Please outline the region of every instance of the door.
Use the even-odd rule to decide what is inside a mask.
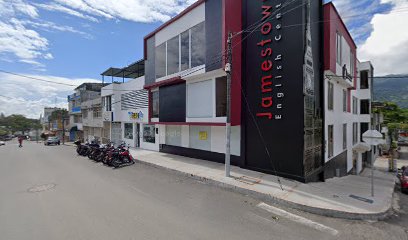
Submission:
[[[136,148],[140,148],[140,125],[138,122],[136,125],[135,132],[134,137],[135,135],[135,144]]]
[[[112,123],[112,137],[111,141],[116,145],[121,143],[122,141],[122,132],[121,123]]]

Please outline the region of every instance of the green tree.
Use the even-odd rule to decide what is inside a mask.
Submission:
[[[14,114],[9,116],[1,118],[1,125],[7,130],[13,133],[20,131],[24,134],[25,133],[30,130],[35,129],[40,129],[41,127],[40,121],[36,119],[30,119],[25,117],[25,116],[17,114]]]
[[[65,109],[61,109],[57,110],[53,112],[52,113],[48,120],[51,122],[59,119],[65,119],[69,118],[69,114],[67,110]]]
[[[384,124],[388,127],[389,133],[391,137],[393,140],[397,140],[398,137],[397,134],[399,130],[408,131],[408,109],[401,109],[396,103],[392,102],[384,102],[378,107],[373,108],[373,112],[379,113],[379,112],[383,114],[384,118]]]

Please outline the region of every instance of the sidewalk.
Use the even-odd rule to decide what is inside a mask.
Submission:
[[[389,167],[389,158],[385,157],[379,157],[374,164],[377,169],[384,171],[388,171]],[[408,166],[408,160],[402,159],[397,159],[397,168],[401,168],[403,166]]]
[[[334,178],[324,182],[305,184],[282,178],[283,192],[277,182],[277,177],[272,175],[265,174],[232,166],[231,171],[232,178],[226,178],[223,164],[146,150],[136,149],[131,149],[131,154],[141,163],[168,170],[200,180],[219,187],[251,196],[266,202],[275,203],[304,211],[326,216],[350,219],[359,219],[376,220],[386,218],[392,211],[392,200],[394,188],[394,175],[375,170],[375,176],[374,180],[375,190],[375,197],[371,198],[371,172],[368,168],[359,176],[352,175],[341,178]]]

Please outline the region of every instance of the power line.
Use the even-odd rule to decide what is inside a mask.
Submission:
[[[29,76],[21,74],[11,72],[3,70],[0,69],[0,73],[1,72],[8,74],[22,77],[38,81],[40,81],[49,83],[62,85],[76,87],[77,85],[62,83],[57,82],[43,79]]]
[[[408,76],[377,76],[379,77],[372,76],[374,77],[367,76],[367,78],[372,79],[407,79],[408,81]],[[327,75],[327,74],[324,76],[329,77],[338,77],[342,78],[342,76],[332,75]],[[360,76],[349,76],[352,78],[363,78]]]

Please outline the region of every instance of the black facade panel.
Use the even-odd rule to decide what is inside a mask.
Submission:
[[[297,25],[305,22],[304,8],[298,7],[299,3],[295,1],[287,6],[285,1],[268,0],[262,1],[244,0],[244,29],[259,21],[263,17],[262,13],[265,9],[261,6],[271,6],[270,12],[274,13],[270,17],[271,31],[266,27],[254,32],[244,43],[244,67],[243,86],[249,108],[245,101],[243,105],[247,109],[243,109],[243,138],[245,149],[245,159],[246,167],[260,171],[274,173],[301,181],[305,179],[303,162],[304,146],[304,113],[303,80],[303,68],[305,49],[305,32],[304,27],[294,28],[279,28],[276,26]],[[264,85],[266,91],[262,92],[262,78],[270,76],[271,85]],[[278,3],[282,3],[281,8],[274,8]],[[269,60],[273,65],[269,71]],[[278,13],[283,14],[281,18],[277,18]],[[272,55],[267,55],[270,47]],[[250,112],[254,113],[255,119],[251,116]],[[266,147],[271,155],[267,155]],[[272,120],[267,114],[272,114]],[[274,118],[282,116],[280,120]],[[278,97],[279,93],[285,96]],[[289,8],[293,10],[286,13]],[[272,98],[272,103],[267,99]]]
[[[206,20],[205,18],[206,28],[205,26],[206,32],[206,72],[218,69],[222,67],[222,61],[217,62],[220,58],[222,50],[222,1],[218,0],[207,0],[205,4],[205,12]]]
[[[338,155],[325,164],[324,177],[326,179],[332,178],[336,176],[336,172],[338,168],[340,176],[338,177],[342,177],[347,175],[347,151],[344,151],[344,152]]]
[[[155,36],[150,37],[152,38],[147,39],[146,44],[147,58],[145,62],[145,83],[146,85],[151,84],[155,82]]]
[[[186,83],[181,84],[165,86],[159,88],[159,122],[186,122]]]
[[[160,152],[161,152],[178,155],[188,157],[206,160],[214,162],[223,163],[225,163],[225,154],[208,151],[181,147],[162,144],[160,148]],[[231,164],[236,166],[240,166],[241,164],[241,159],[239,156],[231,155]]]

